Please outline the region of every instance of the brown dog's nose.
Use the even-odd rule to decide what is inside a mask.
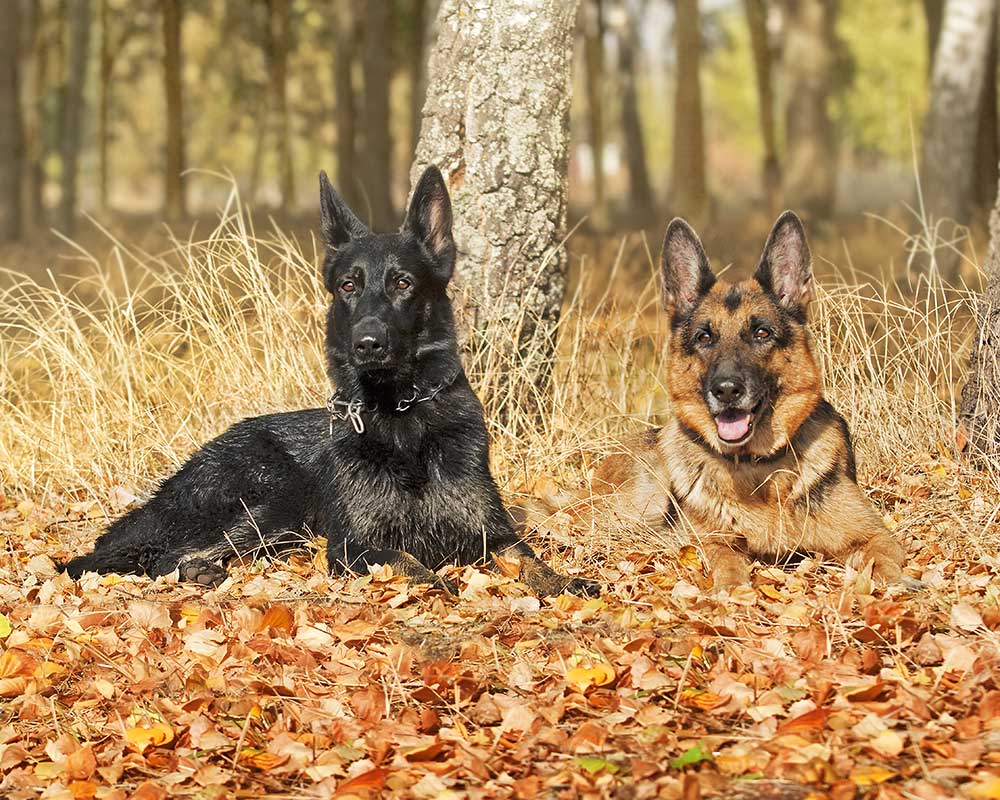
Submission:
[[[711,391],[714,397],[720,402],[728,405],[737,402],[745,393],[745,387],[742,382],[731,378],[726,378],[717,381],[711,386]]]

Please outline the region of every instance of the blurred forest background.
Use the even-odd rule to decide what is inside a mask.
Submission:
[[[286,226],[315,227],[317,172],[324,167],[350,201],[378,227],[396,226],[406,199],[427,81],[427,61],[436,37],[436,0],[0,0],[0,267],[25,272],[50,267],[44,247],[64,248],[51,229],[76,237],[97,236],[85,213],[133,241],[164,235],[160,222],[212,217],[231,187],[218,174],[231,174],[254,212],[278,216]],[[654,251],[667,216],[681,213],[705,228],[709,251],[727,261],[760,236],[780,206],[798,209],[822,241],[825,221],[839,222],[829,247],[842,255],[841,237],[860,239],[860,260],[873,269],[889,257],[864,250],[874,224],[865,214],[888,215],[904,230],[916,225],[909,208],[919,208],[915,176],[921,161],[945,176],[939,190],[926,175],[925,216],[946,217],[980,231],[997,189],[997,38],[993,2],[948,0],[982,30],[982,11],[995,22],[962,53],[946,53],[970,79],[965,98],[942,97],[948,124],[935,126],[931,86],[946,0],[583,0],[578,17],[574,55],[569,166],[569,224],[584,241],[647,227]],[[973,120],[974,146],[961,147],[962,113]]]

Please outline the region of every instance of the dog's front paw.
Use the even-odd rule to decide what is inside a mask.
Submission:
[[[563,590],[566,593],[577,595],[583,597],[599,597],[602,591],[602,587],[600,583],[594,580],[580,577],[573,577],[568,580]]]
[[[221,584],[227,577],[227,570],[218,564],[202,558],[193,558],[179,564],[179,577],[182,581],[194,583],[207,587],[213,588]]]

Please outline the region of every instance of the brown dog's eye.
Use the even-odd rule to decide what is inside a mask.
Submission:
[[[405,278],[399,278],[396,282],[396,288],[401,291],[404,291],[410,288],[412,285],[411,281]]]
[[[769,340],[772,336],[772,332],[768,328],[761,326],[756,329],[754,333],[754,338],[759,341],[765,341]]]
[[[696,339],[697,343],[705,345],[711,343],[712,339],[712,336],[710,332],[706,330],[702,330],[696,334]]]
[[[347,280],[342,283],[340,289],[345,293],[353,293],[356,288],[354,281]]]

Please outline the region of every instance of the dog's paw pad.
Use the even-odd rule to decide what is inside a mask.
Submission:
[[[227,577],[227,572],[225,568],[213,562],[203,559],[192,559],[182,563],[179,567],[179,577],[182,581],[194,583],[207,587],[215,587],[221,584]]]
[[[597,581],[585,578],[571,578],[565,587],[564,592],[584,597],[599,597],[602,590],[601,584]]]

